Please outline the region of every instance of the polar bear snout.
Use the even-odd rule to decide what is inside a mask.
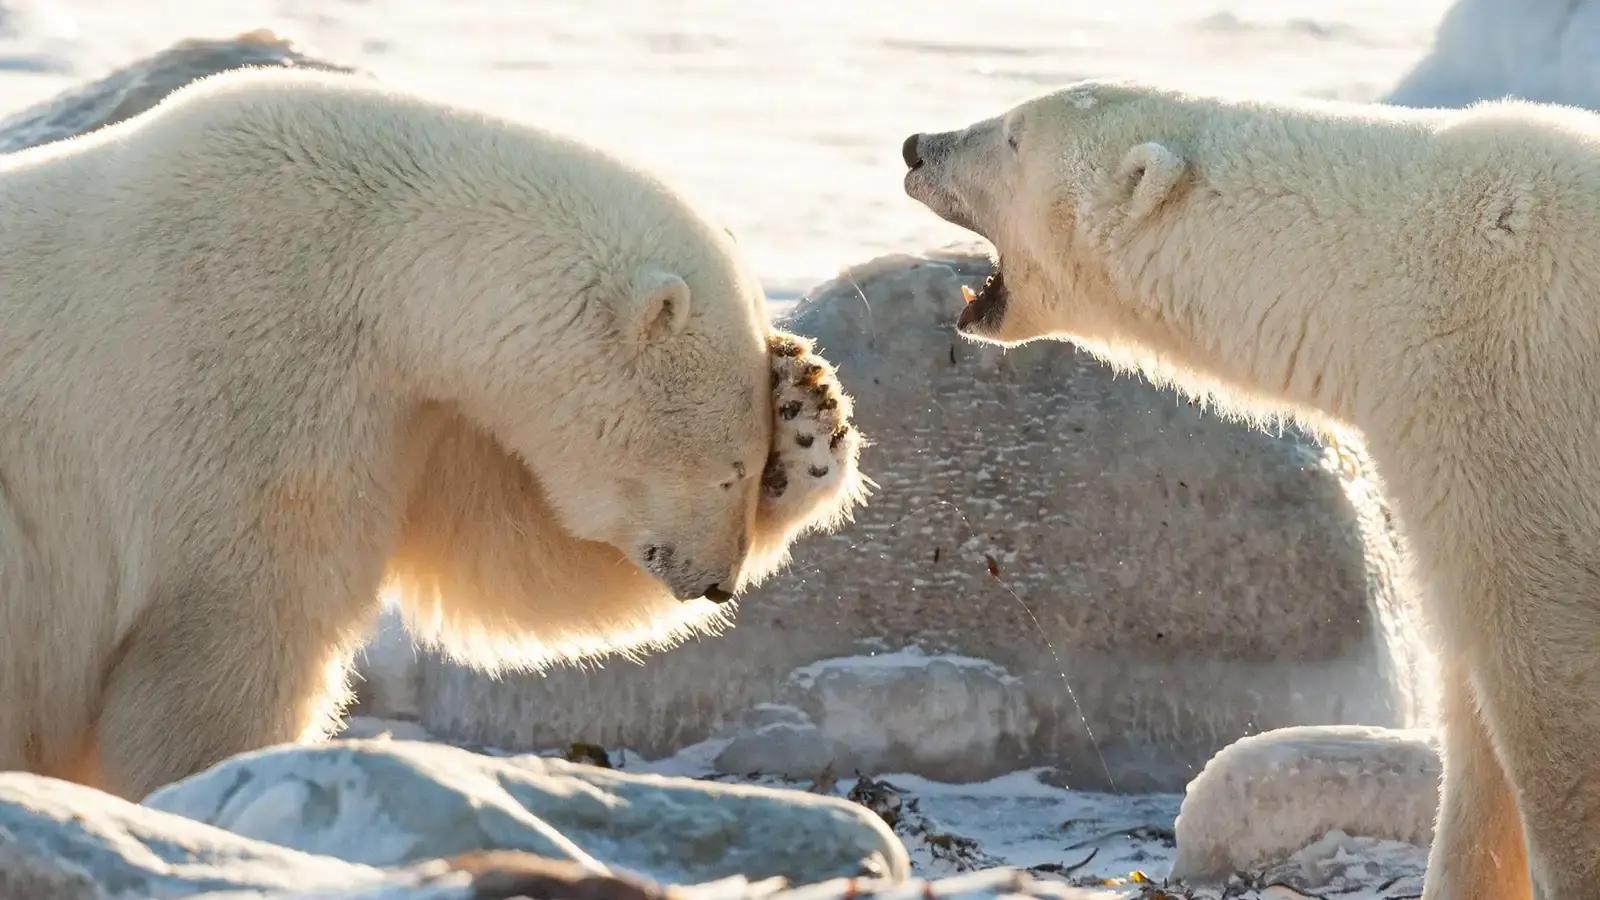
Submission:
[[[903,185],[907,194],[949,222],[981,234],[976,213],[960,185],[961,179],[959,171],[966,153],[961,149],[972,140],[968,132],[945,132],[941,133],[916,133],[907,138],[902,145],[902,157],[908,169]]]
[[[745,542],[741,540],[740,559],[725,571],[710,571],[708,567],[698,565],[692,558],[680,555],[675,546],[670,544],[654,544],[644,547],[639,555],[644,569],[668,588],[676,599],[683,601],[704,598],[720,605],[733,599],[733,586],[738,584]]]
[[[907,167],[912,170],[920,168],[923,162],[920,153],[918,145],[922,136],[920,133],[909,136],[902,145],[902,157]]]

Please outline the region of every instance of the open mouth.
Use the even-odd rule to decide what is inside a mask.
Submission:
[[[965,305],[958,319],[957,326],[962,332],[988,329],[998,325],[1004,314],[1008,298],[1008,294],[1001,265],[997,262],[993,271],[976,291],[963,284],[962,292]]]

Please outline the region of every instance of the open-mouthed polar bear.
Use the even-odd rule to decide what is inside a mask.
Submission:
[[[997,271],[959,318],[967,335],[1005,343],[1057,336],[1246,415],[1294,415],[1313,425],[1352,426],[1362,431],[1413,555],[1443,673],[1444,776],[1441,809],[1425,897],[1517,899],[1530,893],[1563,900],[1600,897],[1600,239],[1600,117],[1573,109],[1504,101],[1453,113],[1338,104],[1230,101],[1131,84],[1087,83],[1055,92],[960,131],[912,136],[904,145],[907,191],[937,213],[990,239],[998,251]]]

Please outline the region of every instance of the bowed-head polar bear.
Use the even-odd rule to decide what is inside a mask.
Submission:
[[[655,179],[590,149],[536,130],[391,93],[354,78],[268,70],[223,75],[182,90],[149,114],[76,140],[0,158],[0,767],[75,777],[133,797],[238,751],[321,733],[340,705],[348,659],[377,615],[382,586],[394,592],[418,635],[478,665],[533,665],[658,645],[724,623],[722,601],[775,566],[797,533],[835,523],[860,496],[856,433],[832,370],[803,340],[767,331],[762,294],[726,235]]]
[[[943,217],[988,237],[998,250],[996,274],[965,306],[958,326],[970,336],[1005,343],[1057,336],[1248,415],[1285,414],[1362,431],[1408,540],[1443,667],[1444,784],[1425,896],[1514,900],[1535,888],[1547,900],[1600,897],[1600,117],[1570,109],[1500,102],[1451,113],[1317,103],[1237,102],[1126,84],[1087,84],[1066,88],[960,131],[913,136],[904,146],[907,192]]]

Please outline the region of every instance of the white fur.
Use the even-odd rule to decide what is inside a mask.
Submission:
[[[1513,900],[1534,888],[1542,899],[1600,896],[1600,321],[1600,117],[1570,109],[1501,102],[1450,113],[1316,103],[1272,104],[1201,97],[1131,85],[1092,85],[1038,99],[962,132],[924,136],[906,188],[941,214],[972,225],[995,242],[1011,294],[1002,319],[977,325],[976,336],[1006,342],[1061,336],[1246,416],[1296,415],[1314,425],[1362,430],[1409,542],[1444,670],[1444,785],[1426,897]]]
[[[777,442],[820,414],[780,424],[762,295],[724,234],[651,176],[560,137],[383,91],[359,79],[273,70],[223,75],[179,92],[151,113],[82,138],[0,159],[0,603],[0,766],[61,774],[134,796],[240,750],[322,733],[340,708],[348,658],[376,614],[380,584],[386,583],[421,636],[476,664],[533,666],[659,645],[725,624],[724,612],[697,596],[713,582],[731,591],[774,567],[797,533],[836,520],[859,495],[853,431],[834,445],[835,480],[798,483],[779,509],[760,487]],[[830,373],[814,397],[838,393]]]

